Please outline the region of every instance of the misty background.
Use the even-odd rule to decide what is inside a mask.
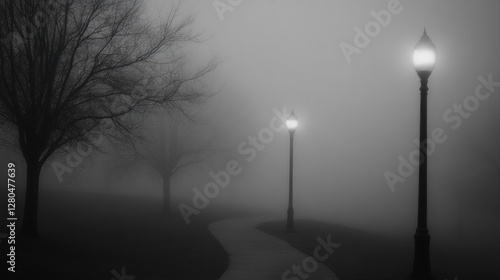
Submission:
[[[186,49],[194,65],[204,63],[216,54],[222,62],[210,76],[210,86],[220,91],[204,104],[194,108],[216,147],[224,151],[200,163],[191,165],[177,172],[172,180],[173,211],[178,213],[177,205],[182,202],[192,206],[193,188],[201,189],[210,181],[209,172],[224,170],[228,160],[237,160],[243,169],[217,197],[210,200],[209,208],[229,206],[273,213],[285,217],[288,197],[288,131],[274,133],[274,139],[249,163],[238,151],[238,145],[268,126],[275,109],[289,113],[294,110],[300,122],[295,136],[294,203],[296,217],[331,222],[398,236],[412,236],[416,226],[417,194],[417,172],[391,190],[384,176],[385,171],[397,173],[400,155],[406,158],[416,147],[419,125],[419,80],[411,60],[413,49],[425,28],[438,49],[437,63],[429,82],[428,113],[429,136],[433,128],[442,128],[448,137],[429,158],[429,227],[433,240],[430,245],[451,240],[479,247],[488,244],[486,250],[493,253],[500,247],[496,239],[500,232],[498,217],[500,213],[500,147],[500,87],[455,130],[442,118],[445,112],[475,92],[479,76],[493,75],[493,81],[500,81],[499,2],[494,0],[468,1],[400,0],[402,12],[393,16],[390,23],[348,63],[339,46],[342,41],[354,45],[355,27],[363,29],[373,18],[369,11],[387,9],[387,1],[362,1],[244,0],[231,11],[225,12],[222,22],[212,1],[182,0],[182,13],[192,13],[196,19],[193,29],[203,34],[203,41]],[[61,183],[48,162],[42,172],[40,194],[40,217],[51,204],[51,192],[91,192],[109,195],[126,194],[150,200],[152,209],[162,207],[162,193],[160,177],[147,167],[139,168],[127,176],[113,177],[108,168],[109,155],[95,152],[73,172],[65,174]],[[171,6],[171,1],[146,1],[150,20],[161,18]],[[2,157],[4,163],[22,159],[4,150]],[[23,194],[24,176],[18,176],[18,195]],[[63,157],[52,159],[65,163]],[[200,131],[198,137],[209,137]]]

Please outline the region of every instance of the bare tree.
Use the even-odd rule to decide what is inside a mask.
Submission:
[[[112,173],[119,176],[134,174],[137,170],[142,170],[139,167],[145,166],[149,168],[160,176],[162,180],[163,202],[163,212],[169,216],[171,213],[171,196],[172,178],[180,170],[190,165],[204,162],[210,157],[223,150],[215,147],[214,131],[209,131],[209,127],[207,126],[186,118],[191,116],[183,115],[182,120],[172,118],[170,114],[160,114],[151,114],[146,121],[150,125],[143,127],[142,134],[137,137],[134,143],[133,149],[129,149],[118,151],[118,155],[112,168]]]
[[[88,137],[89,131],[99,131],[106,135],[108,140],[116,144],[128,142],[134,137],[140,114],[157,107],[178,108],[180,102],[195,101],[204,95],[195,82],[215,68],[214,60],[194,71],[187,71],[181,49],[183,43],[196,41],[197,36],[189,30],[193,18],[178,18],[178,5],[174,5],[169,15],[160,23],[146,22],[143,16],[144,8],[141,0],[3,0],[0,5],[0,122],[5,133],[4,142],[19,149],[27,164],[27,179],[25,207],[22,232],[28,235],[37,236],[37,210],[40,172],[43,165],[61,147],[78,143],[99,149]],[[158,72],[145,71],[154,65]]]

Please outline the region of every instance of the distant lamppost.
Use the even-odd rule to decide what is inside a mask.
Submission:
[[[289,203],[287,213],[287,222],[286,229],[290,231],[294,231],[294,224],[293,217],[294,213],[293,206],[293,146],[294,134],[298,125],[298,121],[293,111],[289,116],[286,121],[286,125],[288,129],[290,136],[290,149],[289,172]]]
[[[411,279],[432,279],[430,265],[429,251],[430,241],[429,231],[427,228],[427,147],[426,143],[427,139],[427,110],[428,80],[434,68],[436,61],[436,56],[437,52],[436,47],[429,37],[424,29],[423,35],[415,47],[413,55],[413,60],[416,71],[420,79],[421,84],[420,91],[421,98],[420,105],[420,143],[419,141],[420,159],[418,185],[418,222],[416,232],[414,236],[415,240],[415,246],[413,270],[411,274]]]

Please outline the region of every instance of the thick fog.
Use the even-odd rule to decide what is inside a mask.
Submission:
[[[500,61],[499,50],[500,2],[493,0],[472,1],[442,0],[361,1],[245,0],[219,7],[212,1],[182,0],[182,14],[192,14],[195,19],[193,31],[202,33],[201,42],[191,44],[186,50],[193,65],[202,65],[216,55],[221,64],[207,78],[209,90],[217,93],[192,109],[199,122],[181,127],[186,131],[186,143],[210,143],[211,152],[205,159],[178,170],[172,177],[172,212],[193,222],[204,212],[226,207],[285,218],[288,204],[289,134],[283,123],[293,109],[299,124],[294,136],[294,206],[296,218],[324,221],[404,238],[412,238],[417,222],[418,167],[411,156],[418,147],[419,127],[420,82],[412,61],[413,51],[425,28],[438,50],[436,66],[429,80],[428,113],[428,135],[431,140],[428,162],[428,221],[434,244],[452,241],[482,247],[492,255],[498,248],[500,201]],[[51,203],[47,192],[97,193],[110,196],[126,194],[146,199],[153,210],[162,208],[162,180],[157,171],[145,165],[137,165],[125,172],[112,172],[113,155],[94,151],[73,170],[58,177],[51,163],[57,161],[64,163],[66,154],[59,156],[46,163],[42,172],[40,216]],[[229,175],[228,185],[204,196],[208,204],[204,209],[196,208],[193,198],[207,190],[207,184],[218,183],[213,176],[222,171]],[[153,20],[160,18],[171,6],[170,1],[147,1],[147,15]],[[382,10],[389,11],[390,17],[381,19],[385,23],[370,27]],[[200,211],[186,215],[186,206]]]
[[[495,221],[500,210],[498,182],[500,165],[499,132],[499,111],[498,87],[486,98],[474,104],[475,91],[482,79],[500,81],[498,25],[499,2],[491,1],[451,1],[402,1],[388,22],[356,53],[345,56],[340,46],[343,42],[356,47],[356,28],[363,29],[376,18],[370,13],[389,9],[389,1],[244,1],[233,9],[218,13],[211,2],[186,1],[185,10],[196,14],[196,25],[208,38],[195,49],[202,61],[215,53],[223,60],[216,72],[217,81],[224,86],[203,110],[221,130],[219,138],[234,154],[233,158],[244,165],[240,175],[231,178],[231,184],[207,207],[215,207],[220,202],[285,212],[287,201],[289,136],[286,130],[274,134],[273,140],[248,163],[248,156],[237,152],[239,144],[269,127],[275,110],[288,114],[293,108],[300,122],[295,137],[294,194],[296,213],[299,217],[341,222],[388,233],[413,231],[416,223],[417,170],[392,186],[384,176],[387,171],[397,175],[401,157],[407,160],[417,146],[419,123],[419,80],[411,60],[413,49],[425,28],[438,49],[438,60],[429,82],[428,115],[429,137],[435,128],[445,132],[429,158],[429,220],[431,233],[458,231],[465,235],[495,236],[500,231]],[[206,171],[199,174],[199,189],[211,180],[207,172],[223,170],[224,163],[218,165],[207,165]],[[189,202],[193,195],[191,187],[179,188],[175,191],[181,200]],[[158,12],[169,6],[160,2],[151,4]],[[456,106],[461,104],[466,112],[462,116]],[[483,87],[480,92],[486,94],[488,90]]]
[[[277,133],[271,126],[280,126],[283,119],[273,122],[276,117],[286,118],[293,108],[299,120],[294,149],[294,203],[297,217],[337,222],[387,233],[413,232],[416,223],[417,169],[401,181],[390,182],[385,175],[387,171],[397,175],[401,157],[408,161],[410,153],[417,148],[419,117],[419,80],[411,60],[413,48],[425,29],[438,48],[438,59],[430,80],[428,109],[429,137],[435,127],[444,130],[446,141],[438,144],[429,159],[429,220],[431,232],[450,231],[480,231],[485,237],[499,233],[496,219],[499,212],[499,183],[500,154],[498,129],[500,122],[498,88],[485,100],[479,100],[477,108],[463,116],[456,111],[445,113],[475,94],[476,87],[482,83],[477,78],[500,80],[498,25],[499,2],[491,1],[475,2],[451,1],[402,1],[388,23],[361,48],[356,47],[356,28],[364,29],[374,18],[370,11],[388,10],[388,1],[244,1],[232,10],[217,10],[210,1],[183,1],[182,12],[195,15],[194,30],[203,34],[203,41],[190,47],[194,64],[203,64],[216,54],[221,63],[211,77],[210,83],[214,90],[221,90],[204,105],[194,108],[213,135],[214,146],[224,150],[208,160],[180,171],[173,178],[172,196],[175,200],[193,206],[193,187],[203,191],[203,186],[213,180],[208,173],[225,170],[227,162],[235,159],[243,168],[207,207],[227,204],[274,212],[284,215],[288,201],[289,134],[283,126]],[[134,176],[114,183],[106,171],[106,155],[95,153],[76,170],[61,175],[64,179],[60,182],[50,164],[46,164],[43,175],[43,189],[128,193],[159,199],[161,192],[159,176],[146,168],[138,170]],[[152,19],[160,18],[171,7],[169,2],[148,1],[147,6]],[[361,51],[345,56],[340,46],[343,41]],[[257,137],[259,149],[248,142],[250,137]]]

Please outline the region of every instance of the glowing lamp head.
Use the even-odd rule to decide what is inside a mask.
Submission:
[[[424,28],[424,32],[421,38],[415,47],[413,55],[413,61],[415,68],[417,72],[432,72],[434,68],[436,61],[437,50],[435,45],[430,39],[427,34]]]
[[[294,132],[296,129],[298,125],[298,121],[296,116],[293,111],[292,112],[289,116],[286,121],[286,125],[288,129],[290,132]]]

